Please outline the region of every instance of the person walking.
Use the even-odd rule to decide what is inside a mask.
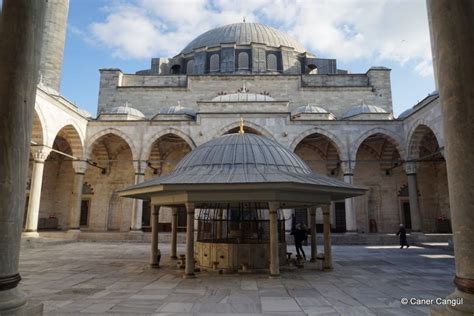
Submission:
[[[399,230],[397,233],[397,237],[399,234],[400,238],[400,249],[402,249],[405,245],[408,249],[410,247],[407,241],[406,232],[406,230],[403,224],[400,224]]]
[[[301,224],[296,224],[296,229],[294,234],[296,253],[297,251],[297,258],[301,258],[300,254],[300,250],[303,257],[304,261],[306,261],[306,258],[305,253],[302,246],[305,239],[306,241],[307,239],[307,232]]]

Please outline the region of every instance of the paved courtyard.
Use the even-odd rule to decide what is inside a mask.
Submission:
[[[71,242],[67,243],[38,243],[36,247],[23,247],[21,255],[20,269],[23,279],[20,286],[34,302],[43,302],[45,314],[54,315],[98,314],[137,315],[358,315],[425,315],[429,313],[429,306],[405,306],[400,303],[400,298],[430,298],[443,297],[453,291],[454,259],[451,251],[441,249],[413,247],[401,250],[394,246],[333,246],[334,272],[317,271],[308,265],[303,269],[283,268],[281,279],[269,279],[266,274],[219,274],[213,271],[201,271],[196,279],[182,279],[180,270],[171,265],[168,259],[169,245],[159,244],[165,258],[162,269],[150,269],[147,265],[149,246],[144,243]],[[183,245],[179,245],[178,253],[184,253]]]

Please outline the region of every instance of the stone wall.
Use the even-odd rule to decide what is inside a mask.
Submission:
[[[389,175],[383,170],[374,155],[366,150],[361,148],[357,156],[357,163],[354,172],[354,178],[353,183],[368,188],[366,195],[354,198],[358,231],[368,233],[370,229],[369,223],[371,219],[375,221],[377,228],[377,232],[390,233],[396,232],[400,223],[400,216],[401,210],[398,195],[398,191],[408,180],[402,167],[392,169]]]
[[[389,70],[370,70],[365,74],[345,75],[309,75],[305,76],[291,75],[193,75],[187,76],[187,85],[183,86],[183,76],[154,76],[124,75],[119,69],[103,69],[101,73],[99,97],[99,113],[104,110],[123,105],[127,102],[142,112],[148,117],[152,117],[163,108],[180,103],[187,107],[196,108],[196,102],[210,100],[217,96],[219,92],[234,93],[244,85],[253,93],[269,92],[271,96],[277,100],[290,102],[290,110],[302,105],[315,104],[339,116],[353,106],[363,102],[376,105],[392,113],[392,106]],[[302,85],[302,80],[310,85]]]
[[[70,180],[74,178],[74,172],[71,161],[58,160],[56,161],[49,159],[45,161],[43,178],[42,191],[40,206],[39,218],[48,218],[52,215],[58,219],[58,229],[68,229],[68,219],[71,202],[72,192],[72,186],[73,182]]]
[[[108,230],[125,231],[129,231],[131,222],[132,200],[119,197],[117,191],[134,184],[134,171],[131,152],[123,141],[115,144],[121,146],[122,150],[116,148],[117,152],[111,157],[109,162],[101,162],[99,166],[108,168],[104,175],[100,168],[89,167],[86,172],[84,181],[91,185],[94,193],[91,199],[89,215],[89,224],[86,229],[98,231]],[[98,144],[93,153],[91,158],[96,161],[103,157]]]
[[[446,165],[445,163],[432,163],[428,162],[421,165],[418,169],[417,174],[419,197],[422,226],[422,230],[425,232],[437,232],[436,221],[439,216],[444,216],[450,220],[449,200]]]

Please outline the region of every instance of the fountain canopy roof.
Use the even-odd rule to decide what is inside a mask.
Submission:
[[[294,153],[275,141],[263,136],[247,133],[240,133],[221,136],[199,146],[182,159],[175,169],[171,173],[133,186],[121,192],[121,196],[147,199],[162,194],[166,191],[180,192],[189,197],[190,192],[196,192],[197,200],[222,201],[270,201],[266,198],[281,199],[296,202],[306,200],[306,204],[319,200],[328,203],[332,200],[338,200],[364,194],[366,190],[329,177],[318,175],[311,170],[305,162]],[[158,198],[155,204],[160,204]]]

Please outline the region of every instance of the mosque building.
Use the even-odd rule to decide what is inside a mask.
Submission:
[[[123,73],[120,69],[100,69],[100,83],[96,118],[61,96],[59,89],[65,34],[54,34],[44,41],[40,83],[37,92],[31,149],[30,174],[26,194],[28,199],[24,225],[27,232],[46,230],[105,232],[138,232],[150,230],[150,202],[119,197],[119,192],[126,188],[171,172],[184,156],[200,145],[223,135],[238,132],[241,116],[245,122],[245,133],[263,135],[299,156],[314,172],[368,189],[364,195],[334,202],[330,205],[331,231],[338,232],[380,233],[394,232],[402,222],[410,229],[426,233],[450,231],[450,219],[441,108],[438,94],[434,92],[398,117],[393,116],[390,69],[378,66],[371,67],[364,73],[355,73],[337,68],[337,60],[317,57],[289,35],[272,27],[258,23],[242,22],[218,27],[198,36],[172,58],[152,58],[150,69],[139,70],[132,74]],[[48,7],[48,25],[67,25],[67,1],[58,1]],[[298,222],[308,223],[309,214],[306,208],[284,210],[285,218],[289,219],[293,213]],[[172,226],[170,212],[160,212],[159,231],[169,231]],[[178,226],[184,230],[186,223],[185,209],[178,207]],[[54,32],[52,27],[45,32]]]

